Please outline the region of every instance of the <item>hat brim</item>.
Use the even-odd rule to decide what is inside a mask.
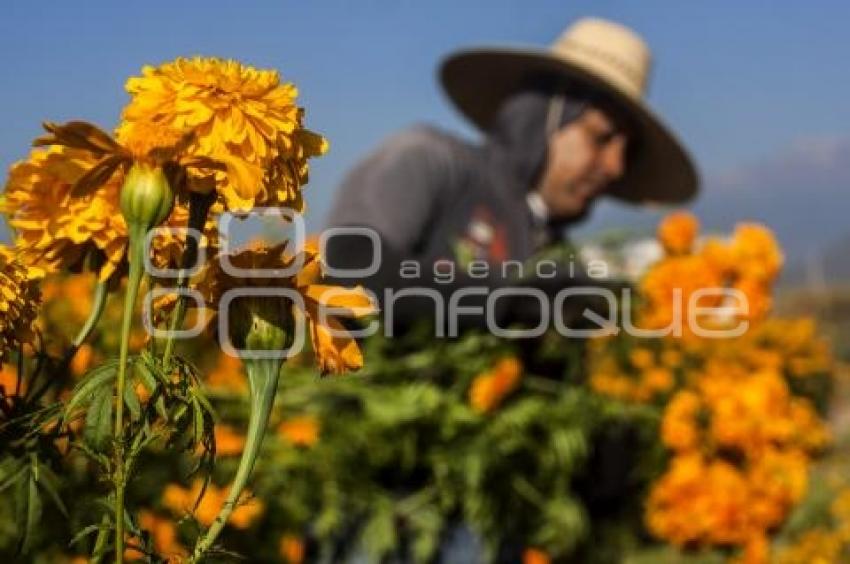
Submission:
[[[542,50],[494,48],[480,48],[460,51],[446,58],[441,65],[440,76],[444,89],[459,111],[484,132],[489,130],[503,102],[542,76],[553,76],[582,81],[598,90],[603,92],[631,118],[637,128],[638,142],[624,175],[606,193],[619,199],[638,204],[682,204],[693,198],[699,187],[698,175],[691,159],[682,145],[645,104],[622,93],[600,78],[581,68]]]

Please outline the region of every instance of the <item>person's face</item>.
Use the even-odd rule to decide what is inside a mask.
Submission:
[[[568,219],[582,214],[593,199],[602,193],[613,182],[623,176],[625,164],[626,135],[617,125],[610,116],[601,110],[589,107],[578,118],[553,133],[549,141],[547,164],[538,189],[552,216],[557,219]]]

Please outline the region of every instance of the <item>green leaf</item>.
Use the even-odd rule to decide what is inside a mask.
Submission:
[[[361,541],[363,546],[369,553],[374,561],[378,561],[397,544],[396,531],[392,502],[388,499],[383,496],[375,501],[372,513],[361,534]]]
[[[58,494],[57,487],[58,480],[55,474],[46,466],[42,464],[38,464],[39,468],[38,481],[39,486],[50,496],[54,503],[63,515],[63,516],[68,517],[68,512],[66,507]]]
[[[109,361],[103,365],[89,372],[74,389],[70,399],[66,405],[63,415],[63,425],[72,417],[76,409],[80,408],[87,404],[92,403],[102,390],[104,386],[111,385],[116,375],[117,365],[117,361]]]
[[[7,459],[11,468],[3,473],[3,477],[0,478],[0,493],[17,482],[25,476],[28,469],[27,465],[25,463],[21,463],[16,469],[15,466],[16,460],[9,458],[11,459]]]
[[[83,436],[87,443],[96,451],[102,451],[108,443],[111,436],[111,427],[112,405],[113,401],[111,388],[107,389],[102,389],[92,402],[87,413],[85,426],[83,432]]]
[[[204,434],[204,414],[200,404],[195,397],[192,397],[192,402],[191,402],[193,413],[193,444],[197,445],[202,442]]]
[[[38,524],[41,518],[42,512],[42,505],[41,500],[38,494],[38,489],[34,474],[31,470],[27,479],[19,482],[16,494],[16,508],[19,522],[23,523],[23,529],[18,551],[21,553],[28,553],[33,547]]]
[[[96,524],[94,525],[90,525],[82,529],[75,534],[69,542],[68,545],[69,547],[77,543],[87,536],[95,532],[99,532],[102,525]]]
[[[130,413],[132,421],[138,421],[141,417],[141,406],[133,386],[129,385],[124,388],[124,402]]]

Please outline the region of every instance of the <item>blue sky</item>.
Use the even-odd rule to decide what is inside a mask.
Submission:
[[[850,75],[846,63],[850,50],[846,24],[850,19],[850,4],[843,2],[690,2],[672,1],[610,2],[502,0],[447,1],[379,0],[296,2],[196,2],[174,0],[137,2],[5,2],[0,9],[0,63],[4,79],[0,94],[3,122],[0,132],[0,168],[23,157],[42,120],[87,119],[111,129],[126,99],[122,83],[144,65],[195,54],[231,57],[256,66],[275,68],[299,87],[308,125],[331,139],[331,153],[315,162],[307,192],[311,228],[320,227],[338,181],[350,166],[390,132],[414,122],[432,122],[465,135],[475,135],[446,102],[435,80],[434,67],[442,56],[458,47],[482,44],[548,44],[575,17],[593,15],[611,18],[635,28],[648,40],[657,56],[649,100],[688,145],[708,179],[776,157],[808,140],[843,140],[850,136]],[[620,216],[602,213],[601,220]]]

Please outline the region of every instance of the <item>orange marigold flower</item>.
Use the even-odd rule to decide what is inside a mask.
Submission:
[[[235,456],[241,454],[244,449],[245,441],[245,436],[237,432],[234,428],[227,425],[220,424],[215,426],[214,431],[214,435],[216,447],[216,454],[223,456]]]
[[[648,369],[654,365],[655,361],[655,357],[653,353],[650,349],[640,347],[636,347],[629,352],[629,360],[634,367],[640,370]]]
[[[506,396],[512,392],[519,384],[522,376],[522,366],[517,358],[507,358],[498,362],[492,371],[476,376],[472,383],[469,393],[469,401],[474,410],[480,413],[487,413],[498,407]]]
[[[31,276],[27,268],[19,262],[7,248],[0,244],[0,362],[7,360],[10,353],[19,350],[21,346],[32,342],[35,332],[35,323],[41,301],[41,297],[37,283]]]
[[[5,363],[0,370],[0,396],[4,396],[9,397],[13,396],[18,388],[18,376],[17,369]],[[19,391],[22,395],[26,391],[24,382],[21,382]]]
[[[323,284],[323,275],[320,257],[315,249],[306,247],[293,257],[285,253],[287,242],[273,246],[258,245],[227,256],[221,255],[205,267],[198,284],[208,306],[215,312],[224,296],[230,289],[259,288],[289,288],[295,290],[303,299],[303,308],[294,308],[291,299],[276,297],[263,298],[265,314],[280,317],[297,314],[304,315],[318,365],[323,374],[331,373],[338,374],[358,369],[363,366],[363,357],[357,343],[338,318],[356,318],[370,315],[376,311],[376,305],[361,287],[347,288]],[[294,264],[300,264],[300,269],[293,276],[285,277],[269,275],[258,276],[264,272],[276,272],[290,267]],[[221,263],[227,259],[231,265],[243,272],[252,272],[254,276],[235,276]],[[231,315],[231,331],[236,330],[233,311]],[[209,320],[213,327],[214,314]]]
[[[79,377],[85,373],[91,365],[94,354],[94,349],[90,344],[85,343],[79,347],[71,361],[70,366],[72,374]]]
[[[305,415],[287,419],[281,422],[277,429],[279,436],[292,445],[309,447],[313,445],[318,441],[320,432],[320,422],[316,417],[309,415]]]
[[[98,158],[87,151],[59,146],[48,149],[33,149],[27,159],[12,165],[6,185],[2,211],[8,216],[10,227],[14,230],[16,247],[23,262],[32,268],[37,276],[80,267],[88,255],[96,256],[103,263],[99,271],[100,278],[105,280],[117,270],[125,252],[127,227],[119,208],[120,178],[110,175],[97,188],[85,194],[72,195],[73,188],[98,162]]]
[[[772,232],[767,228],[758,224],[745,223],[737,225],[732,242],[732,251],[736,265],[736,269],[741,277],[750,278],[766,283],[772,282],[778,274],[784,262],[783,254]]]
[[[228,355],[220,351],[215,367],[207,373],[205,380],[208,387],[216,390],[239,394],[243,394],[247,392],[248,386],[246,379],[242,373],[241,362],[239,358]]]
[[[692,213],[682,211],[668,214],[658,226],[657,237],[667,253],[673,255],[690,253],[693,246],[694,241],[699,229],[699,223],[696,217]]]
[[[551,559],[546,552],[538,548],[527,548],[523,551],[522,560],[522,564],[550,564]]]
[[[282,559],[288,564],[303,564],[305,555],[305,548],[303,539],[299,536],[291,534],[284,534],[280,539],[279,553]]]
[[[692,391],[684,390],[676,393],[665,408],[661,429],[661,437],[664,444],[673,450],[682,451],[694,450],[699,444],[700,436],[699,428],[697,424],[697,417],[703,407],[700,397]]]
[[[203,481],[199,479],[193,482],[191,489],[187,489],[175,484],[169,484],[165,489],[162,496],[162,503],[176,515],[180,516],[192,510],[201,492]],[[204,494],[193,513],[198,522],[205,526],[210,526],[218,514],[227,497],[230,487],[220,488],[210,483],[205,490]],[[247,529],[264,511],[264,505],[261,500],[251,497],[251,493],[246,490],[242,494],[240,502],[228,519],[228,523],[238,529]]]
[[[186,548],[179,542],[177,528],[172,520],[158,515],[152,511],[146,510],[142,510],[139,514],[139,525],[150,533],[153,541],[153,547],[160,556],[165,558],[169,562],[179,562],[188,555]]]
[[[232,60],[196,57],[191,59],[179,58],[156,67],[144,66],[141,76],[130,78],[125,85],[132,98],[123,113],[117,136],[125,143],[146,138],[145,125],[154,123],[157,128],[182,134],[191,130],[194,134],[193,140],[187,147],[187,153],[198,159],[212,159],[225,165],[224,171],[191,172],[191,189],[206,191],[211,185],[218,184],[218,190],[229,209],[244,210],[258,205],[302,208],[301,187],[307,182],[309,158],[323,154],[327,149],[327,140],[303,127],[304,109],[296,105],[297,89],[293,84],[281,81],[277,71],[257,69]],[[228,171],[238,171],[254,181],[240,182],[226,176]]]

